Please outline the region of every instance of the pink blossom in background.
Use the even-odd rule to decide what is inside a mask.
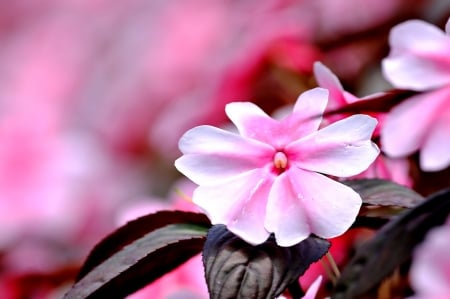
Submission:
[[[390,36],[391,51],[388,57],[383,60],[383,69],[385,77],[397,88],[409,89],[421,92],[393,108],[387,117],[381,132],[381,140],[382,150],[392,157],[403,157],[420,150],[420,168],[425,171],[438,171],[450,166],[450,34],[450,19],[447,23],[445,32],[431,24],[418,20],[411,20],[398,25],[392,29]]]
[[[447,253],[450,245],[450,218],[445,225],[433,229],[428,233],[423,243],[416,248],[414,255],[410,273],[411,286],[415,292],[414,296],[409,298],[420,299],[443,299],[450,298],[450,255]]]
[[[316,62],[314,65],[314,75],[319,87],[326,88],[330,94],[328,105],[326,110],[330,111],[344,107],[345,105],[368,99],[375,95],[370,95],[366,97],[359,98],[345,90],[336,75],[332,73],[332,71],[320,62]],[[387,157],[383,155],[379,155],[371,166],[366,170],[354,177],[357,178],[377,178],[388,179],[405,186],[412,186],[412,179],[409,174],[409,167],[407,159],[400,158],[394,159]],[[372,114],[372,116],[378,119],[378,126],[373,135],[378,135],[379,131],[379,127],[383,125],[385,116],[383,113]],[[345,116],[333,114],[327,117],[327,121],[335,121],[343,118]]]
[[[340,77],[343,82],[354,84],[355,79],[359,80],[362,74],[375,65],[385,52],[386,33],[384,27],[390,27],[400,20],[411,18],[424,13],[424,9],[429,1],[425,0],[419,0],[410,5],[410,1],[404,0],[385,1],[381,3],[376,0],[348,0],[344,1],[326,0],[305,1],[310,10],[309,14],[314,40],[319,44],[324,45],[322,61],[328,65]],[[351,12],[352,18],[348,17]]]
[[[342,108],[349,104],[361,101],[373,99],[371,98],[375,97],[380,96],[384,94],[383,92],[372,94],[362,97],[358,97],[347,91],[343,87],[340,81],[336,75],[327,67],[319,61],[314,63],[314,77],[317,82],[318,86],[324,88],[328,90],[330,94],[330,98],[326,110],[327,112]],[[378,121],[378,126],[374,133],[375,136],[378,136],[378,127],[382,125],[384,118],[384,113],[371,113],[371,116],[375,117]],[[344,117],[343,115],[330,115],[326,118],[332,121],[340,119]]]
[[[206,211],[214,225],[219,223],[227,225],[228,229],[250,243],[257,244],[264,242],[272,232],[280,246],[289,246],[299,243],[313,233],[321,237],[330,238],[341,234],[347,230],[353,222],[360,208],[361,200],[358,194],[351,189],[332,180],[317,172],[343,177],[355,175],[368,167],[378,155],[378,148],[369,140],[376,125],[376,119],[363,115],[355,115],[318,130],[322,118],[317,116],[324,112],[328,99],[328,92],[320,87],[301,94],[291,114],[280,121],[272,119],[254,104],[247,102],[227,104],[226,113],[239,131],[240,135],[209,126],[202,126],[191,129],[180,139],[180,149],[184,155],[175,161],[176,168],[199,186],[194,192],[193,201]]]
[[[329,102],[327,106],[327,110],[333,110],[358,101],[361,99],[346,91],[345,91],[341,83],[338,78],[330,69],[320,62],[314,62],[314,75],[318,85],[319,86],[328,90],[330,94],[329,97]]]
[[[419,91],[425,91],[441,87],[450,84],[450,60],[449,56],[450,46],[450,20],[448,21],[444,32],[436,26],[421,20],[409,20],[398,25],[391,29],[389,41],[391,49],[390,55],[382,61],[385,76],[396,88],[409,89]]]

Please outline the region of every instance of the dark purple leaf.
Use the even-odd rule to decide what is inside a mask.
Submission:
[[[424,201],[424,198],[419,194],[411,189],[387,180],[379,179],[356,179],[354,180],[347,180],[342,182],[357,192],[361,197],[364,205],[377,206],[392,206],[404,208],[411,208],[416,206]]]
[[[368,113],[387,112],[391,109],[396,105],[408,98],[412,96],[417,94],[417,92],[410,91],[406,90],[390,90],[371,97],[361,101],[359,101],[346,105],[343,107],[325,113],[325,116],[336,114],[351,113],[349,114],[362,113],[366,114]]]
[[[203,214],[180,211],[160,211],[153,214],[146,215],[129,222],[116,230],[101,241],[95,246],[84,263],[77,277],[76,281],[80,280],[83,277],[95,267],[120,250],[125,246],[140,238],[148,233],[152,231],[170,224],[183,223],[191,223],[201,225],[208,227],[211,225],[207,217]]]
[[[64,297],[68,299],[75,298],[79,299],[90,298],[122,298],[138,290],[168,272],[174,269],[202,250],[207,232],[210,224],[205,215],[186,212],[171,212],[167,211],[145,216],[130,223],[119,229],[97,245],[88,259],[90,262],[89,266],[82,269],[89,269],[74,285]],[[145,228],[138,227],[141,222]],[[133,232],[132,229],[137,229],[139,233]],[[114,244],[114,240],[118,240],[118,244]],[[155,223],[151,222],[154,217]],[[126,235],[129,230],[130,236]]]
[[[346,180],[342,182],[356,191],[361,196],[363,203],[358,216],[352,227],[364,227],[378,229],[385,224],[391,219],[396,216],[405,209],[414,207],[423,202],[424,198],[422,196],[411,189],[387,180],[377,179],[356,179],[352,180]]]
[[[296,245],[289,247],[279,247],[272,238],[260,245],[254,246],[247,243],[227,230],[224,225],[216,225],[209,231],[203,252],[203,260],[205,267],[205,274],[211,299],[258,298],[274,298],[279,295],[290,285],[298,280],[299,276],[303,274],[312,263],[320,259],[328,250],[330,246],[329,241],[313,236]]]
[[[419,205],[409,210],[404,211],[402,214],[392,220],[378,231],[373,239],[361,245],[357,250],[354,256],[345,268],[335,288],[332,299],[344,299],[363,298],[363,295],[373,290],[397,268],[409,260],[415,247],[422,241],[429,230],[436,226],[443,224],[447,218],[450,212],[450,188],[430,196]]]

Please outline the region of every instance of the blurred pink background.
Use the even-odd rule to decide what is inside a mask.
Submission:
[[[320,59],[339,77],[346,89],[358,95],[390,88],[379,74],[379,61],[388,53],[387,36],[392,25],[411,18],[420,18],[442,26],[450,13],[447,1],[415,1],[413,6],[409,0],[317,0],[219,1],[197,0],[174,1],[152,0],[111,1],[99,0],[20,0],[12,1],[0,0],[0,292],[2,298],[59,298],[70,285],[78,268],[93,245],[125,220],[159,209],[178,208],[180,199],[173,195],[173,185],[181,186],[172,162],[179,154],[177,147],[178,138],[190,127],[201,124],[226,125],[223,106],[230,101],[247,100],[255,102],[268,112],[295,101],[301,91],[316,86],[312,71],[313,62]],[[146,298],[169,298],[170,294],[155,289]],[[171,288],[179,295],[183,286],[181,280],[172,279]],[[185,182],[180,189],[188,194],[193,187]],[[204,290],[195,296],[204,299]]]

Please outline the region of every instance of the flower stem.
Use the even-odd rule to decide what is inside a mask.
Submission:
[[[330,252],[327,252],[326,255],[328,261],[330,265],[332,270],[333,270],[334,276],[337,278],[341,277],[339,276],[341,275],[336,263],[335,262]]]
[[[333,286],[336,282],[336,278],[332,271],[331,270],[328,264],[322,259],[320,259],[320,262],[327,276],[333,284]]]

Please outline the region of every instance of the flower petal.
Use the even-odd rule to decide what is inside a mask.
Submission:
[[[366,115],[354,115],[334,123],[289,145],[286,149],[287,154],[292,161],[300,168],[341,177],[346,177],[355,175],[367,169],[379,154],[379,149],[370,139],[377,123],[376,119]]]
[[[289,178],[290,170],[283,173],[276,178],[270,191],[267,206],[267,212],[264,225],[268,231],[274,233],[278,245],[287,247],[297,244],[305,239],[311,234],[312,230],[309,217],[301,199],[298,198]]]
[[[226,112],[231,121],[235,124],[242,136],[260,141],[269,144],[275,148],[284,148],[285,145],[310,133],[317,130],[322,120],[322,115],[328,100],[328,91],[321,88],[316,88],[302,93],[295,104],[293,113],[278,121],[270,117],[266,114],[258,107],[252,103],[246,102],[239,102],[231,103],[226,106]]]
[[[343,95],[344,89],[336,75],[327,67],[320,62],[314,62],[314,75],[318,85],[323,88],[327,89],[329,92],[329,98],[328,109],[335,109],[342,106],[347,104],[347,102]]]
[[[294,140],[306,135],[317,130],[320,126],[322,119],[322,115],[327,107],[329,93],[326,89],[318,87],[304,92],[299,96],[294,107],[291,117],[296,119],[295,123],[291,125],[292,128],[296,128],[302,133],[295,133]]]
[[[180,148],[185,154],[175,161],[175,167],[182,173],[198,185],[214,185],[225,181],[232,177],[256,168],[261,168],[272,161],[273,149],[269,146],[251,139],[247,139],[235,134],[209,126],[200,126],[189,131],[180,139]]]
[[[271,163],[271,158],[263,159],[253,156],[244,156],[240,157],[234,156],[229,156],[217,154],[188,154],[178,158],[175,162],[175,167],[183,174],[198,185],[210,186],[219,184],[228,181],[229,179],[253,169],[264,167],[267,161]]]
[[[437,27],[433,25],[420,20],[411,20],[398,25],[392,29],[390,36],[391,53],[382,62],[384,75],[391,84],[398,88],[417,90],[421,91],[441,86],[450,82],[450,59],[448,55],[450,51],[450,37]]]
[[[410,55],[404,55],[384,59],[382,62],[383,72],[385,77],[391,84],[397,88],[414,90],[419,91],[423,91],[443,86],[444,85],[450,83],[450,62],[444,62],[438,59],[430,59],[422,57]]]
[[[413,97],[401,103],[392,109],[385,119],[383,127],[381,129],[381,142],[382,150],[388,155],[392,157],[403,157],[413,153],[421,147],[434,122],[436,116],[445,107],[447,99],[450,95],[450,89],[447,88],[421,94]]]
[[[305,239],[311,233],[324,238],[331,238],[343,234],[353,223],[359,211],[362,202],[360,196],[350,188],[323,175],[296,168],[291,168],[276,179],[269,195],[265,225],[268,230],[275,233],[275,237],[279,246],[291,246]]]
[[[229,230],[251,244],[258,244],[262,243],[269,237],[269,233],[264,227],[264,220],[266,212],[266,206],[268,194],[272,183],[272,177],[265,177],[265,172],[261,169],[257,169],[235,177],[227,183],[213,186],[200,186],[194,191],[193,198],[193,202],[202,208],[208,216],[213,224],[225,224]]]
[[[444,169],[450,165],[450,107],[446,106],[442,108],[447,110],[442,111],[438,118],[434,120],[433,126],[430,131],[421,150],[420,157],[420,165],[422,170],[427,171],[438,171]]]
[[[450,244],[450,224],[449,219],[444,225],[434,228],[427,235],[425,241],[416,248],[414,252],[414,257],[410,273],[411,284],[417,294],[423,295],[423,298],[449,298],[450,290],[449,278],[450,258],[448,252]]]
[[[298,169],[294,169],[293,173],[290,177],[291,183],[297,195],[300,194],[303,199],[305,208],[311,221],[312,233],[324,238],[332,238],[340,235],[347,231],[354,222],[362,204],[359,194],[352,189],[323,175]]]
[[[182,136],[179,142],[179,148],[183,154],[197,154],[204,153],[202,154],[220,153],[233,155],[237,154],[242,155],[252,155],[271,150],[271,147],[266,144],[251,139],[245,138],[237,134],[214,127],[205,125],[199,126],[189,130]]]
[[[257,106],[250,102],[234,102],[226,105],[225,110],[227,115],[237,128],[239,132],[242,136],[258,140],[266,143],[270,143],[270,137],[273,136],[273,131],[277,130],[278,122],[269,116]]]

